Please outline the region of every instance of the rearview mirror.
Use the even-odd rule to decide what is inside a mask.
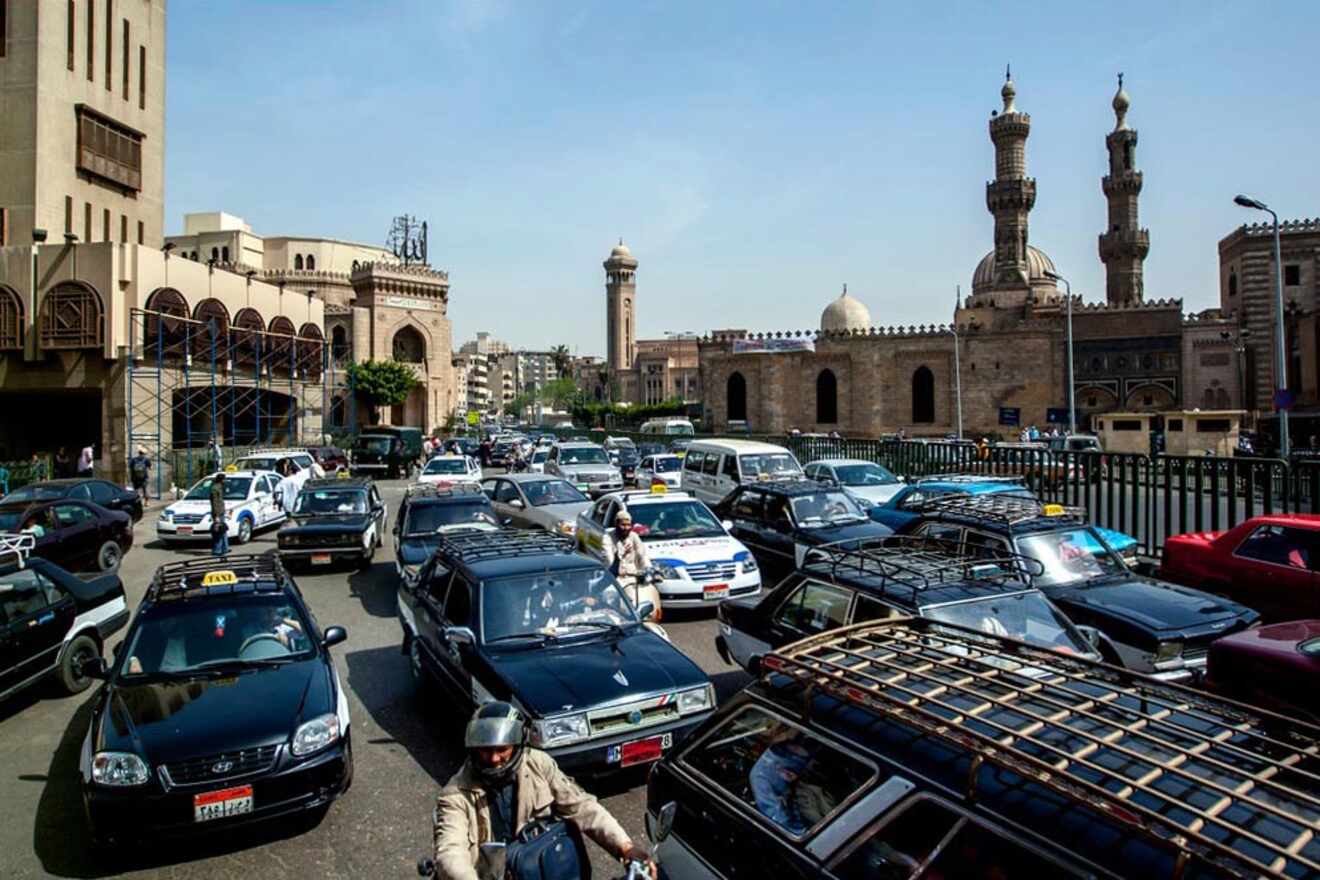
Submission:
[[[458,645],[472,645],[475,641],[475,634],[471,628],[462,626],[444,628],[444,635],[447,640]]]
[[[670,833],[677,810],[677,802],[670,801],[661,807],[656,817],[652,818],[651,814],[647,812],[645,820],[647,835],[653,843],[658,844],[664,841]]]
[[[1101,646],[1102,638],[1100,631],[1095,627],[1087,625],[1076,625],[1077,630],[1083,635],[1093,648],[1099,650]]]
[[[345,641],[347,638],[347,632],[342,626],[330,626],[324,633],[322,639],[322,645],[327,648]]]
[[[524,508],[524,503],[521,499],[515,498],[509,501],[508,504],[512,507],[519,509]]]
[[[637,613],[640,620],[648,620],[654,615],[655,609],[655,604],[648,600],[640,603],[637,608]]]

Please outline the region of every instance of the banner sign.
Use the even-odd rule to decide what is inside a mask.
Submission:
[[[437,309],[436,303],[421,298],[390,295],[384,297],[384,303],[389,306],[417,310],[425,310],[432,311]]]
[[[999,407],[999,424],[1006,426],[1019,426],[1021,422],[1020,415],[1020,408],[1012,407]]]
[[[732,352],[736,354],[747,353],[814,352],[814,339],[796,338],[798,339],[746,339],[734,340],[732,344]]]

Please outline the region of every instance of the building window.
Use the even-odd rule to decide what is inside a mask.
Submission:
[[[1301,268],[1299,264],[1287,264],[1283,267],[1284,275],[1284,282],[1285,286],[1296,286],[1301,283],[1300,276],[1300,270]]]
[[[123,29],[123,42],[122,55],[123,69],[122,76],[123,98],[126,102],[130,96],[130,54],[131,50],[130,39],[130,24],[127,19],[123,19],[122,23]]]
[[[229,249],[226,245],[221,248],[221,262],[228,264],[230,261],[230,254]]]
[[[139,45],[139,105],[140,109],[145,109],[146,103],[146,50],[144,46]]]
[[[210,262],[219,262],[219,252],[218,248],[214,247],[211,249]]]
[[[17,293],[7,286],[0,285],[0,350],[21,350],[23,346],[24,315],[22,300]]]
[[[111,241],[111,211],[107,208],[103,210],[103,241]]]
[[[42,349],[76,349],[101,347],[103,335],[103,313],[100,298],[94,290],[80,283],[66,282],[55,287],[44,296],[41,302],[39,324],[40,342]]]
[[[308,255],[306,259],[306,270],[315,270],[315,259],[313,255]]]
[[[95,23],[94,0],[86,0],[87,15],[86,19],[87,43],[87,81],[94,81],[95,65],[94,39]]]
[[[746,381],[740,372],[734,372],[728,378],[726,388],[726,401],[727,421],[732,422],[739,421],[744,423],[747,419],[747,406]]]
[[[304,267],[303,258],[301,254],[296,254],[294,261],[294,270],[302,270]]]
[[[1238,280],[1235,272],[1230,272],[1228,280],[1228,297],[1235,297],[1238,293]]]
[[[933,373],[927,366],[921,366],[913,373],[911,385],[912,389],[912,423],[917,424],[926,424],[935,422],[934,379]]]
[[[120,243],[128,243],[128,220],[127,216],[121,214],[120,235]]]
[[[68,0],[67,5],[66,27],[67,69],[72,72],[75,68],[75,41],[76,19],[76,7],[75,0]]]
[[[394,360],[406,363],[424,363],[426,358],[426,347],[424,339],[416,329],[410,326],[405,326],[395,334],[392,344],[392,352]]]
[[[9,214],[7,208],[0,208],[0,248],[9,245]],[[0,0],[1,4],[5,0]]]
[[[83,240],[87,242],[92,242],[92,205],[88,202],[85,203],[84,218],[84,229]]]
[[[105,91],[113,91],[113,73],[112,69],[113,57],[113,0],[106,0],[105,39]]]
[[[72,224],[73,220],[72,216],[73,204],[72,196],[66,196],[64,200],[64,230],[65,234],[72,234]]]
[[[142,134],[81,104],[76,106],[79,118],[78,135],[78,170],[109,181],[131,191],[141,190],[141,170]]]
[[[824,369],[818,375],[816,382],[816,422],[820,424],[834,424],[838,422],[837,389],[837,381],[834,373],[828,369]]]
[[[141,245],[145,244],[144,227],[144,221],[137,221],[137,243]]]

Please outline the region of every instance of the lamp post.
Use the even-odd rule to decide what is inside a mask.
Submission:
[[[1076,424],[1074,374],[1073,327],[1072,315],[1073,307],[1073,300],[1069,281],[1062,276],[1052,272],[1044,272],[1046,277],[1056,282],[1064,282],[1066,294],[1066,331],[1067,395],[1069,415],[1069,434],[1076,434]]]
[[[961,441],[963,437],[963,426],[960,369],[960,338],[956,321],[949,327],[954,340],[955,368],[955,393],[957,440]]]
[[[1276,398],[1287,389],[1287,382],[1283,301],[1283,283],[1279,223],[1277,214],[1266,205],[1258,200],[1239,194],[1233,199],[1236,204],[1243,207],[1263,211],[1272,216],[1273,228],[1276,285],[1275,300],[1275,346]],[[1280,405],[1283,401],[1276,399],[1275,405],[1279,413],[1280,455],[1286,460],[1290,453],[1289,419],[1287,409]]]

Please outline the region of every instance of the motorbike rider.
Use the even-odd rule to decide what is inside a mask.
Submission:
[[[621,509],[616,515],[612,530],[605,535],[602,544],[606,565],[614,575],[632,602],[636,606],[643,576],[651,566],[644,544],[639,535],[632,530],[633,520],[629,510]]]
[[[433,817],[435,875],[444,880],[476,880],[481,844],[493,842],[511,843],[526,822],[551,815],[564,819],[621,861],[636,861],[645,864],[651,877],[656,875],[655,865],[645,850],[635,845],[621,826],[599,802],[563,773],[550,755],[527,745],[526,725],[521,713],[509,703],[496,701],[478,707],[467,726],[465,736],[467,759],[438,795]]]

